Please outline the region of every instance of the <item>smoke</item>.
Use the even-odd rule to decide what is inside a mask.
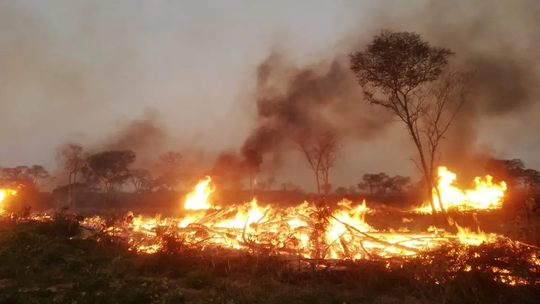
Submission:
[[[368,140],[380,135],[392,121],[390,115],[376,108],[370,107],[361,100],[361,92],[354,78],[349,69],[347,58],[342,56],[308,65],[299,67],[290,63],[284,54],[274,51],[257,67],[256,106],[256,116],[255,127],[246,140],[242,148],[242,153],[247,162],[255,167],[260,166],[266,156],[271,157],[274,165],[279,165],[283,152],[289,147],[291,141],[298,137],[306,137],[320,130],[332,130],[338,133],[342,140],[354,139]]]
[[[538,80],[538,62],[536,53],[540,46],[540,38],[536,30],[540,25],[540,2],[529,0],[494,3],[480,0],[440,1],[428,0],[404,8],[399,1],[391,10],[392,3],[385,3],[383,10],[372,13],[374,17],[368,25],[354,31],[334,49],[336,56],[323,58],[316,62],[302,66],[294,64],[287,55],[274,50],[257,66],[256,107],[255,126],[242,147],[242,153],[248,162],[258,167],[267,155],[280,160],[290,140],[298,136],[308,136],[320,128],[330,128],[336,130],[347,141],[365,142],[387,134],[387,130],[392,121],[386,111],[367,105],[362,99],[362,94],[349,68],[348,59],[344,53],[362,50],[371,39],[383,29],[418,32],[433,45],[448,47],[457,53],[453,64],[475,73],[472,96],[452,125],[443,146],[443,163],[463,175],[474,175],[483,169],[484,160],[489,157],[502,156],[491,142],[482,142],[479,132],[480,124],[494,118],[518,119],[525,113],[534,109],[535,101],[539,99]],[[415,157],[417,152],[412,149],[409,154]]]
[[[539,63],[536,54],[540,44],[540,37],[536,29],[540,26],[540,2],[527,0],[490,2],[486,1],[429,1],[403,22],[407,27],[420,33],[430,42],[450,48],[456,52],[455,64],[475,73],[475,79],[472,89],[473,94],[453,124],[445,142],[443,154],[443,162],[463,175],[472,175],[483,169],[486,157],[503,157],[491,143],[482,141],[481,123],[488,126],[488,132],[500,132],[501,128],[488,122],[494,118],[503,119],[508,121],[524,119],[528,112],[539,110],[535,106],[540,96],[537,84],[540,80],[538,72]],[[521,130],[513,136],[520,137],[527,136],[528,130]],[[513,155],[509,155],[505,157],[520,157]]]
[[[159,114],[151,110],[147,110],[141,117],[121,123],[118,130],[104,140],[102,144],[98,145],[99,150],[132,150],[137,154],[135,166],[143,167],[149,169],[154,166],[158,155],[166,150],[167,146],[170,141],[169,135],[164,124],[160,119]]]

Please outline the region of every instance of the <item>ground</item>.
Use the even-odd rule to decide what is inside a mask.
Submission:
[[[206,256],[197,251],[175,250],[173,241],[168,248],[168,252],[149,255],[136,254],[123,245],[103,239],[99,241],[70,239],[76,232],[71,223],[61,220],[43,223],[35,222],[17,223],[7,219],[0,224],[0,303],[197,303],[425,303],[535,303],[540,293],[538,288],[530,286],[507,286],[473,273],[462,273],[452,280],[438,285],[420,278],[437,267],[421,272],[414,272],[418,265],[391,271],[379,263],[366,262],[340,270],[299,270],[273,257],[259,257],[247,254],[232,256]],[[435,274],[444,282],[444,275]]]

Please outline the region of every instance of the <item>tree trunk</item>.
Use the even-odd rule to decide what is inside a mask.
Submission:
[[[442,213],[445,214],[446,214],[446,211],[444,207],[444,203],[443,203],[441,194],[438,185],[435,185],[434,188],[439,202],[439,206]]]
[[[315,173],[316,184],[317,188],[317,193],[320,197],[321,193],[320,184],[319,178],[319,174],[317,173]]]
[[[432,209],[432,212],[436,219],[437,210],[434,203],[433,196],[433,190],[434,182],[433,177],[428,167],[425,156],[419,136],[415,131],[413,122],[409,121],[407,124],[411,137],[412,137],[419,154],[420,160],[422,167],[424,178],[426,179],[427,185],[428,200]]]
[[[436,207],[434,203],[433,194],[433,187],[431,182],[427,182],[427,190],[428,200],[432,209],[433,214],[436,214],[437,212]]]
[[[71,208],[72,208],[72,174],[73,174],[71,171],[68,177],[68,207]]]

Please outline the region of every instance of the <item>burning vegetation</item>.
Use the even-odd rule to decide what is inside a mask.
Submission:
[[[215,189],[210,176],[196,184],[194,191],[187,195],[183,204],[184,216],[173,218],[134,216],[132,212],[113,221],[97,216],[76,220],[83,231],[76,238],[113,239],[127,244],[132,251],[142,254],[154,254],[160,252],[178,253],[196,250],[205,255],[225,255],[233,257],[243,253],[266,257],[274,256],[294,264],[301,269],[346,268],[358,261],[365,260],[383,263],[388,269],[407,267],[411,264],[431,265],[441,259],[442,252],[448,260],[448,272],[489,271],[496,281],[506,284],[540,284],[540,262],[537,258],[540,253],[540,248],[511,240],[504,236],[480,231],[473,232],[454,223],[457,233],[451,234],[441,228],[431,227],[426,231],[410,231],[405,228],[395,230],[381,231],[370,226],[365,217],[369,214],[384,217],[383,211],[368,208],[365,201],[355,206],[349,200],[342,200],[335,208],[306,202],[298,206],[285,208],[269,205],[262,207],[255,198],[250,202],[238,205],[218,206],[212,205],[209,200]],[[439,195],[448,212],[472,212],[501,209],[506,189],[505,181],[495,185],[489,175],[484,180],[476,177],[474,189],[462,190],[453,185],[457,175],[440,166],[438,180],[439,194],[433,190],[434,200],[438,203]],[[496,257],[497,263],[488,269],[480,261],[486,258],[485,248],[490,248],[501,253],[509,251],[520,254],[527,268],[525,274],[511,270],[512,256],[506,254]],[[53,215],[35,214],[18,220],[51,221]],[[404,211],[403,217],[415,213],[430,212],[425,207]],[[1,190],[2,195],[16,195],[15,191]],[[438,283],[444,283],[434,276],[428,279]]]
[[[378,286],[369,280],[385,278],[397,289],[404,280],[411,289],[436,288],[457,284],[529,290],[528,295],[537,294],[540,283],[540,240],[537,235],[524,237],[480,227],[483,220],[499,221],[506,212],[523,213],[528,224],[535,221],[537,207],[534,198],[540,191],[540,172],[526,168],[520,160],[489,159],[485,168],[491,175],[475,178],[472,187],[463,187],[442,160],[458,157],[445,155],[444,142],[463,109],[479,111],[470,101],[479,96],[486,97],[486,82],[475,78],[487,76],[461,68],[452,49],[431,45],[415,32],[394,32],[383,29],[363,50],[349,54],[348,66],[344,56],[305,68],[290,67],[283,56],[274,52],[257,67],[256,120],[253,128],[237,151],[221,152],[209,172],[201,169],[202,164],[188,164],[182,153],[175,151],[164,152],[154,164],[152,147],[164,144],[165,133],[149,120],[135,121],[100,148],[87,150],[76,144],[66,144],[58,152],[58,161],[67,183],[56,188],[52,194],[61,210],[31,213],[26,204],[40,194],[38,182],[49,178],[49,173],[41,166],[1,168],[0,202],[1,228],[34,224],[39,226],[38,233],[23,231],[0,240],[4,244],[15,244],[20,241],[45,242],[43,228],[55,242],[60,239],[85,254],[91,245],[104,250],[123,250],[108,265],[123,268],[107,272],[72,260],[65,255],[59,263],[69,268],[80,267],[88,278],[101,275],[109,288],[123,275],[160,269],[173,277],[193,265],[206,267],[202,273],[188,276],[192,289],[203,289],[210,273],[229,279],[236,274],[257,278],[272,272],[271,280],[319,283],[338,281],[341,287]],[[372,139],[396,120],[401,123],[414,148],[413,161],[423,178],[414,186],[409,177],[367,173],[357,187],[332,189],[331,172],[347,140]],[[285,204],[263,197],[276,181],[272,176],[263,181],[259,177],[279,169],[283,156],[292,151],[303,156],[313,174],[316,190],[309,196],[290,183],[283,183],[280,192],[301,194],[303,203]],[[131,185],[136,203],[159,193],[169,195],[175,202],[165,216],[147,212],[135,213],[119,203]],[[58,261],[54,253],[27,245],[28,252],[0,250],[0,259],[34,255]],[[400,198],[414,192],[415,204],[390,206],[372,198],[388,198],[388,191]],[[227,200],[225,190],[240,189],[247,180],[250,189],[242,192],[249,198]],[[165,301],[157,295],[170,287],[164,283],[149,292],[148,302]],[[85,209],[98,204],[109,212],[116,207],[113,216]],[[39,271],[34,265],[0,274]],[[361,94],[366,102],[359,106],[353,102]],[[178,193],[177,188],[188,189],[189,193]],[[87,303],[104,301],[98,297]],[[213,302],[231,303],[221,298]],[[240,265],[248,265],[243,272]]]

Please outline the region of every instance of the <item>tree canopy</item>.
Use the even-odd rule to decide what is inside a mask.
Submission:
[[[450,49],[431,45],[418,34],[413,32],[395,32],[388,30],[383,30],[380,34],[375,36],[371,42],[367,44],[364,50],[350,54],[350,67],[363,90],[365,99],[371,104],[385,108],[403,122],[417,149],[419,162],[415,162],[427,181],[427,195],[434,214],[436,210],[431,193],[433,188],[437,190],[436,173],[440,144],[453,120],[467,98],[470,75],[448,67],[449,59],[455,54]],[[445,211],[441,203],[441,210]]]

